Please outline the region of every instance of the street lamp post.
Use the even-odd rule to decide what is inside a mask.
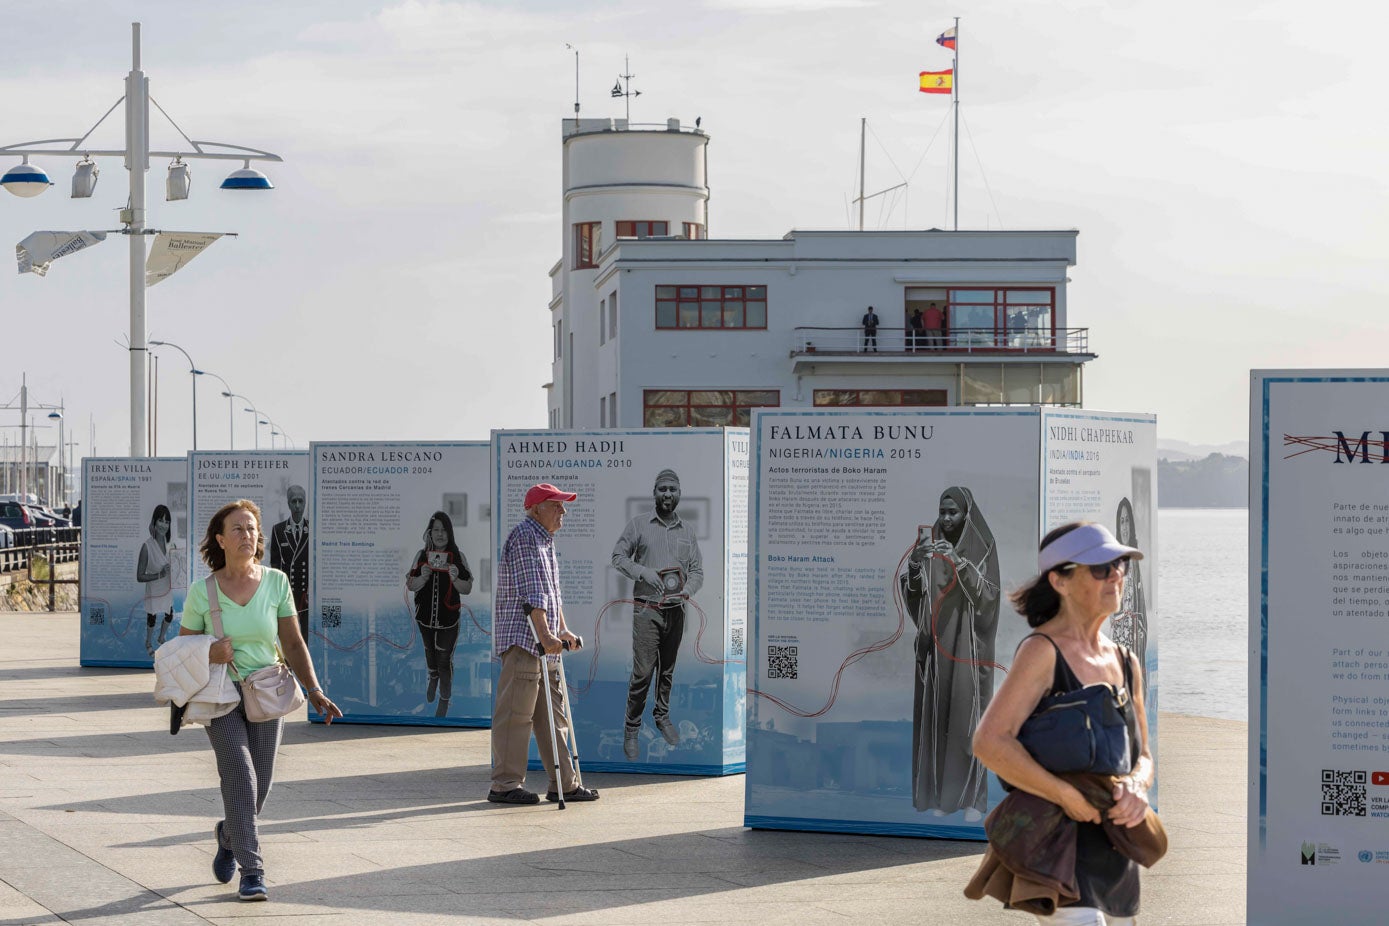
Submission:
[[[65,441],[64,422],[64,414],[60,411],[49,412],[48,419],[57,419],[59,430],[59,436],[58,451],[60,482],[62,493],[62,502],[65,506],[68,502],[67,491],[67,473],[64,466],[63,449]]]
[[[255,449],[259,449],[258,439],[259,431],[259,425],[268,423],[261,419],[261,413],[253,406],[243,409],[244,412],[253,414],[253,424],[255,444],[254,445]],[[249,398],[245,401],[250,402]]]
[[[144,369],[146,353],[146,236],[158,231],[146,228],[146,174],[151,156],[174,158],[174,168],[181,167],[183,159],[242,160],[246,167],[234,171],[220,187],[224,189],[272,189],[272,185],[263,174],[250,168],[250,160],[281,162],[282,158],[270,152],[226,143],[193,140],[173,124],[190,148],[182,151],[150,151],[149,114],[151,103],[163,113],[149,93],[149,80],[141,69],[140,23],[132,23],[132,68],[125,79],[125,148],[116,150],[102,150],[85,147],[85,142],[120,102],[115,105],[81,138],[49,139],[0,147],[0,153],[20,154],[26,158],[36,155],[80,158],[78,178],[86,178],[74,184],[73,195],[78,198],[90,197],[96,181],[90,156],[122,157],[129,176],[129,207],[121,211],[122,233],[129,237],[130,456],[145,456],[148,445]],[[17,195],[32,196],[35,183],[11,184],[7,173],[5,186]],[[47,174],[25,168],[24,176],[47,183]],[[169,199],[185,198],[186,184],[178,196],[170,183]]]
[[[266,419],[265,423],[271,428],[272,450],[274,446],[274,438],[278,435],[281,439],[281,445],[282,449],[288,449],[290,442],[290,438],[286,431],[281,425],[268,415],[264,415]]]
[[[234,451],[234,430],[233,419],[232,398],[234,394],[226,380],[219,375],[208,371],[200,371],[205,375],[211,376],[216,379],[223,385],[224,389],[220,394],[228,399],[229,407],[229,449]]]
[[[75,439],[66,442],[67,458],[67,468],[65,478],[64,486],[66,498],[66,504],[70,504],[71,500],[73,457],[73,450],[77,443]]]
[[[192,450],[197,451],[197,377],[205,372],[198,369],[185,349],[175,343],[162,340],[152,340],[148,342],[152,346],[166,346],[174,348],[184,355],[190,365],[190,376],[192,383]]]
[[[231,401],[234,397],[242,400],[253,407],[244,410],[253,412],[254,404],[249,398],[244,395],[229,391],[222,394],[229,399],[229,420],[233,413]],[[258,417],[259,412],[255,412]]]

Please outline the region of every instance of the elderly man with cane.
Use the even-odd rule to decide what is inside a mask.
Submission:
[[[554,756],[546,799],[556,803],[597,801],[599,791],[584,787],[567,739],[571,723],[558,658],[563,649],[580,649],[582,640],[568,630],[565,622],[553,536],[562,526],[566,503],[578,498],[549,484],[532,485],[524,497],[525,518],[510,532],[499,558],[494,605],[494,652],[502,664],[495,697],[491,736],[492,772],[488,801],[505,804],[536,804],[540,796],[524,788],[529,739],[533,730],[542,760]],[[548,697],[539,698],[543,675]]]

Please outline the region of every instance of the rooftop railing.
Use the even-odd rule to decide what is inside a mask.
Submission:
[[[1089,354],[1088,328],[1003,330],[992,328],[957,328],[942,332],[914,331],[880,327],[872,340],[860,326],[850,327],[799,327],[795,330],[791,355],[820,354],[843,356],[870,353],[897,355],[955,356],[962,355],[1055,354]]]

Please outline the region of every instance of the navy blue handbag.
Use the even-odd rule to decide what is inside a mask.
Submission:
[[[1133,768],[1133,751],[1129,733],[1134,707],[1127,693],[1132,687],[1128,650],[1121,648],[1126,689],[1120,690],[1107,683],[1092,684],[1046,695],[1021,727],[1017,739],[1038,763],[1052,773],[1085,772],[1113,775],[1127,775]],[[1057,658],[1064,666],[1064,659],[1057,647]],[[1066,665],[1066,674],[1075,679]]]

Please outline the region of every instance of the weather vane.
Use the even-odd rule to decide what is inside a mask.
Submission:
[[[629,57],[624,55],[624,69],[629,73],[619,74],[610,95],[614,98],[621,97],[625,98],[626,110],[626,120],[630,126],[630,103],[632,98],[642,95],[640,90],[632,91],[630,81],[635,75],[631,74]],[[626,90],[623,89],[623,81],[626,81]]]

